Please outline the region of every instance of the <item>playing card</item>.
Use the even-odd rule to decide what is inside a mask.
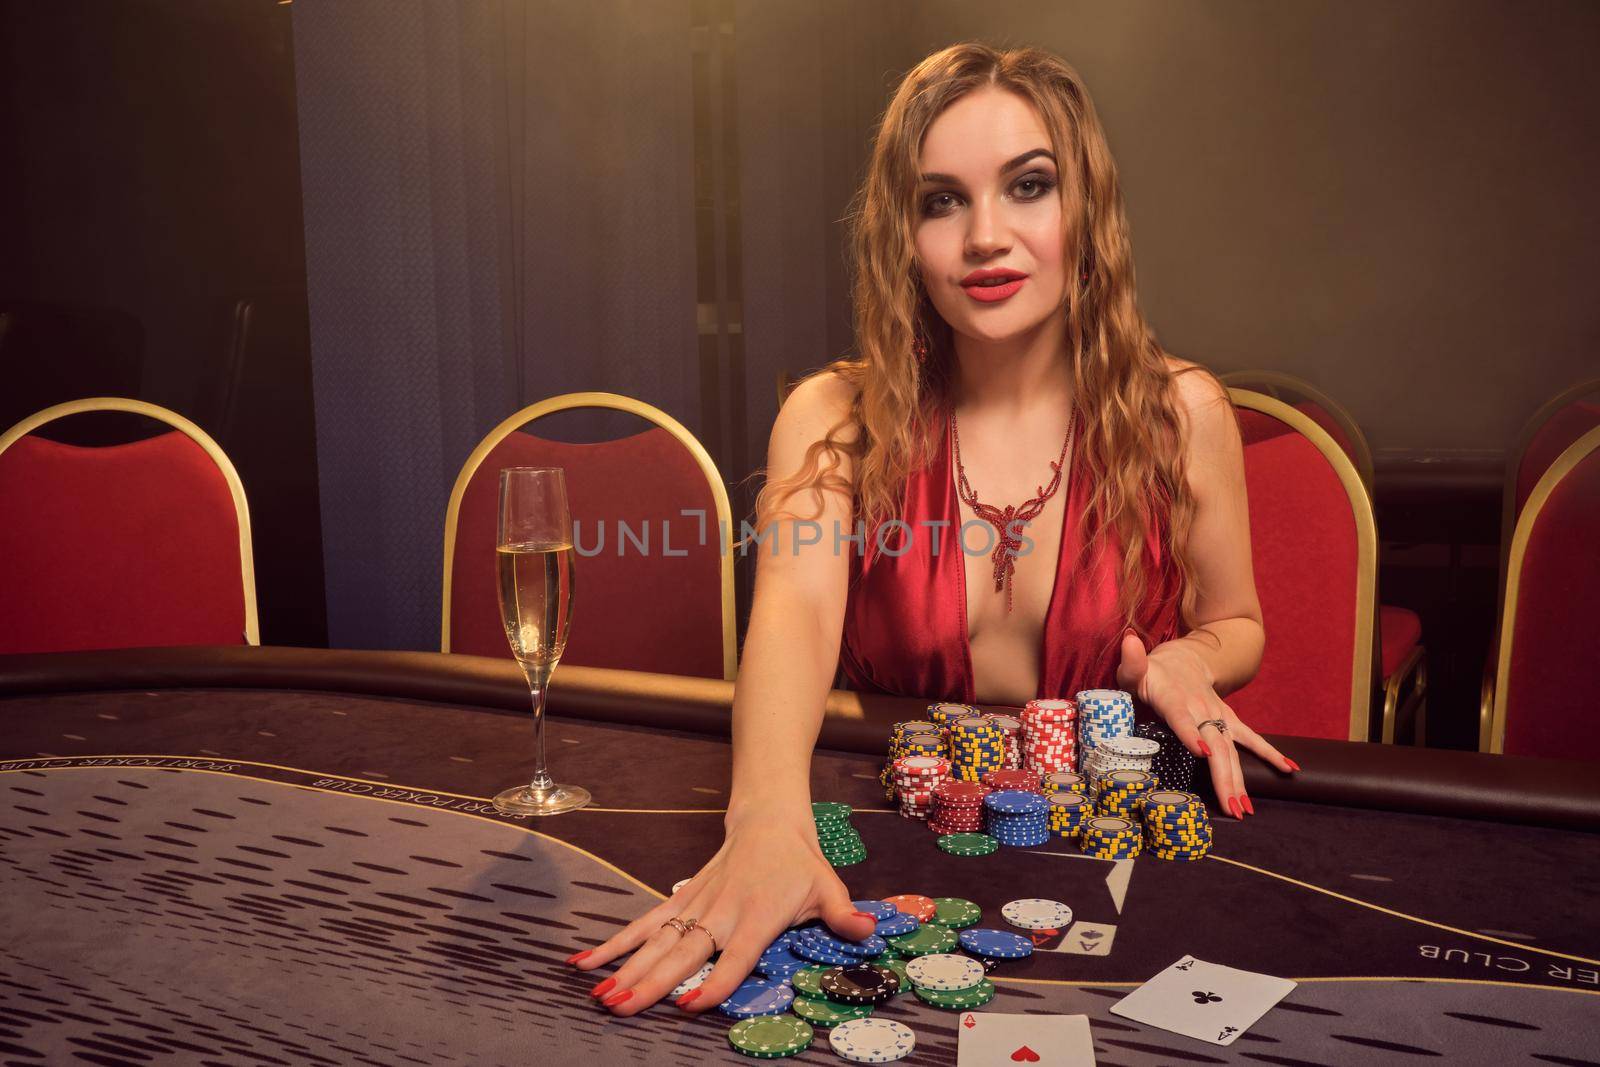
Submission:
[[[1079,920],[1072,924],[1058,943],[1039,946],[1042,950],[1101,956],[1109,955],[1116,931],[1116,926]]]
[[[958,1067],[1093,1067],[1095,1059],[1089,1020],[1086,1015],[1007,1014],[981,1012],[965,1012],[958,1022]]]
[[[1292,981],[1207,963],[1187,955],[1111,1007],[1111,1012],[1155,1027],[1219,1045],[1229,1045],[1297,985]]]

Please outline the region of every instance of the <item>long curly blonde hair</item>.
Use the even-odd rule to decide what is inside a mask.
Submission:
[[[1180,619],[1192,629],[1196,596],[1195,572],[1186,547],[1196,505],[1187,481],[1175,375],[1137,306],[1131,245],[1117,171],[1087,89],[1078,73],[1060,58],[1034,47],[1003,50],[970,41],[932,53],[904,76],[882,117],[865,178],[848,212],[856,355],[831,362],[816,373],[835,372],[854,388],[849,416],[811,446],[798,473],[764,486],[754,502],[759,529],[801,490],[846,492],[870,536],[880,522],[898,515],[907,478],[940,448],[954,365],[953,331],[931,304],[915,262],[916,192],[922,139],[936,118],[955,101],[979,87],[997,86],[1031,103],[1043,120],[1061,168],[1065,248],[1080,250],[1081,263],[1066,265],[1069,281],[1088,280],[1066,288],[1066,334],[1074,376],[1079,451],[1095,486],[1084,516],[1086,550],[1111,543],[1121,550],[1119,607],[1126,624],[1137,629],[1147,585],[1144,533],[1154,522],[1181,577]],[[836,474],[842,453],[854,459],[854,484]],[[860,429],[851,441],[839,440],[839,432],[852,425]],[[925,364],[914,353],[919,342],[927,352]]]

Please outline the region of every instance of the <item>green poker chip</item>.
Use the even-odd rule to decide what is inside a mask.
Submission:
[[[990,855],[998,851],[999,843],[993,836],[980,833],[958,833],[943,835],[937,839],[937,846],[946,853],[957,856],[983,856]]]
[[[952,952],[960,942],[954,931],[944,927],[930,924],[923,926],[909,934],[888,938],[887,942],[895,953],[901,957],[908,959],[930,954]]]
[[[935,1007],[957,1010],[964,1010],[978,1007],[987,1003],[995,997],[996,989],[992,981],[986,978],[981,981],[979,985],[965,990],[946,992],[930,990],[914,986],[914,992],[917,998]]]
[[[819,983],[820,976],[830,968],[828,966],[818,965],[804,968],[794,973],[790,980],[791,984],[801,996],[813,998],[820,998],[824,996]]]
[[[875,1008],[872,1004],[853,1005],[835,1002],[824,997],[796,996],[790,1008],[796,1016],[815,1026],[830,1027],[853,1019],[864,1018],[872,1014]]]
[[[894,972],[900,981],[899,995],[911,992],[912,985],[907,970],[905,961],[894,954],[893,950],[889,950],[867,962],[888,968]]]
[[[935,915],[928,921],[933,924],[956,930],[968,927],[979,921],[982,916],[981,908],[974,902],[960,898],[934,898]]]
[[[812,807],[814,819],[819,820],[841,820],[848,819],[853,813],[853,809],[849,804],[841,802],[813,802]]]
[[[772,1059],[795,1055],[809,1047],[814,1037],[814,1029],[802,1019],[791,1015],[769,1015],[746,1019],[734,1024],[728,1033],[728,1041],[736,1051],[753,1058]]]

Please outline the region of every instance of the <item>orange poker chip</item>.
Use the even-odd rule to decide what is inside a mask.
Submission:
[[[926,896],[915,894],[903,894],[884,898],[884,902],[896,908],[900,912],[912,915],[921,922],[927,922],[932,919],[937,910],[935,902]]]

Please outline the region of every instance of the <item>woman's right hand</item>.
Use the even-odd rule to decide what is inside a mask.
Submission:
[[[751,973],[761,954],[783,930],[819,916],[841,939],[862,940],[873,932],[875,919],[853,907],[849,893],[820,850],[809,805],[780,812],[760,808],[729,816],[723,845],[685,887],[599,946],[571,960],[581,971],[594,971],[626,955],[623,965],[592,991],[615,1016],[630,1016],[651,1006],[700,968],[711,957],[713,935],[722,956],[702,985],[677,1000],[679,1006],[694,1013],[718,1006]],[[684,935],[662,925],[672,918],[695,919],[701,928]]]

